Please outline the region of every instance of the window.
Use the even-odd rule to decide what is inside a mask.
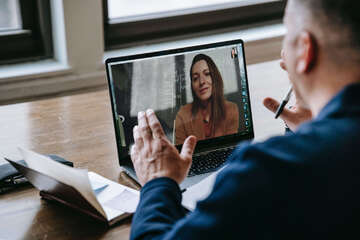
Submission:
[[[0,22],[0,30],[6,31],[7,30],[13,30],[20,29],[21,25],[21,21],[19,13],[19,3],[18,1],[4,0],[0,2],[1,15]]]
[[[278,0],[204,0],[200,1],[186,0],[178,1],[170,0],[104,0],[104,16],[105,48],[109,50],[151,41],[158,41],[162,39],[193,34],[201,34],[211,31],[215,31],[242,26],[253,23],[257,23],[272,20],[278,20],[282,18],[283,13],[286,1]]]
[[[53,55],[51,29],[50,0],[0,0],[0,64],[11,63],[30,60],[38,60],[52,57]]]

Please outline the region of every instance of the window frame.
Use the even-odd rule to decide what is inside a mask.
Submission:
[[[52,31],[51,22],[51,11],[50,0],[19,0],[19,4],[22,21],[22,29],[18,30],[0,31],[0,64],[9,64],[27,61],[47,59],[53,57]]]
[[[286,4],[286,0],[274,1],[261,1],[255,4],[207,11],[205,12],[193,13],[181,15],[129,22],[117,22],[108,18],[108,7],[107,0],[103,0],[104,30],[104,34],[105,50],[110,50],[133,46],[144,43],[160,42],[165,39],[174,38],[194,34],[201,35],[207,32],[222,31],[225,29],[240,27],[252,24],[275,20],[281,20],[283,15]]]

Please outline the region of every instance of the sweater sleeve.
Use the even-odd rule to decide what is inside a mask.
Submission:
[[[359,164],[357,156],[359,152],[357,147],[356,134],[352,129],[357,126],[355,120],[350,127],[342,122],[334,126],[332,121],[327,120],[327,126],[320,122],[304,123],[295,133],[271,138],[266,141],[252,144],[244,144],[238,147],[227,161],[228,165],[218,174],[211,194],[202,201],[198,202],[194,211],[185,215],[181,206],[181,195],[178,185],[172,180],[163,178],[154,180],[145,185],[142,191],[139,205],[133,220],[131,239],[289,239],[329,239],[337,234],[341,237],[351,232],[358,236],[358,229],[351,227],[359,220],[357,216],[359,197],[354,192],[359,182],[357,173]],[[346,141],[336,138],[343,132],[347,133]]]
[[[169,178],[157,178],[145,184],[141,190],[140,197],[140,201],[135,214],[133,218],[131,232],[131,239],[160,239],[169,231],[170,231],[174,223],[185,216],[185,210],[181,205],[182,196],[178,184],[173,180]]]
[[[254,236],[255,226],[267,226],[266,222],[270,221],[270,219],[265,219],[260,216],[270,216],[267,211],[271,211],[271,199],[269,198],[271,190],[268,186],[270,182],[262,167],[251,161],[238,161],[238,159],[244,158],[248,151],[239,150],[229,160],[231,163],[219,174],[215,183],[213,191],[208,198],[198,203],[194,211],[186,215],[181,205],[181,193],[179,187],[173,180],[166,178],[161,178],[153,180],[146,184],[141,191],[141,196],[138,208],[133,218],[131,234],[131,239],[224,239],[233,238],[238,233],[233,231],[241,226],[241,235],[248,239]]]

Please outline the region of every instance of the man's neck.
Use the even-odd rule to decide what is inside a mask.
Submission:
[[[317,81],[317,86],[313,86],[314,90],[309,98],[310,101],[309,104],[313,116],[317,116],[319,113],[331,99],[335,97],[342,89],[351,84],[356,83],[360,83],[360,71],[351,71],[350,68],[348,72],[344,71],[340,72],[339,70],[337,74],[334,73],[325,75],[321,78],[324,81]]]

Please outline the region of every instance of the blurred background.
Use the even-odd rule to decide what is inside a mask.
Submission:
[[[72,94],[79,91],[90,91],[106,87],[104,60],[109,57],[162,50],[206,43],[241,38],[245,40],[248,63],[256,63],[278,58],[284,33],[282,23],[285,1],[279,0],[211,0],[195,1],[185,0],[181,1],[173,0],[104,0],[100,1],[78,0],[0,0],[0,105],[27,101],[42,98]]]
[[[4,0],[0,1],[0,31],[7,31],[16,29],[20,29],[22,26],[20,13],[19,4],[18,0]]]

